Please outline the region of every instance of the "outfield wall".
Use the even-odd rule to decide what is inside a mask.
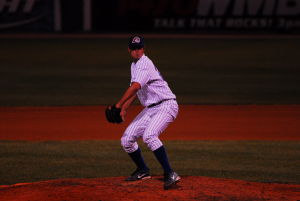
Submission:
[[[86,0],[75,0],[71,1],[63,0],[0,0],[0,33],[38,32],[91,33],[128,33],[132,32],[163,33],[271,33],[288,33],[299,34],[300,28],[300,0],[149,0],[145,1],[133,0],[114,0],[108,1]]]

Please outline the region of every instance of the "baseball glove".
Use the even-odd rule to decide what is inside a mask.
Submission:
[[[111,105],[113,106],[108,106],[105,111],[105,114],[108,122],[112,123],[116,123],[118,124],[123,122],[122,118],[120,114],[121,110],[121,108],[116,108],[115,105]]]

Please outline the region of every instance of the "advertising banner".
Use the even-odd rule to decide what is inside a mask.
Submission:
[[[0,32],[57,32],[80,33],[120,33],[137,32],[160,33],[170,32],[183,33],[282,33],[300,33],[300,0],[112,0],[108,1],[90,0],[0,0]]]
[[[55,17],[54,10],[55,0],[0,0],[0,33],[15,32],[50,32],[61,29],[55,23]]]
[[[92,30],[97,32],[110,31],[156,31],[211,32],[254,32],[271,32],[275,31],[284,32],[292,32],[300,29],[300,0],[126,0],[104,1],[99,1],[93,0],[92,17],[93,23]]]

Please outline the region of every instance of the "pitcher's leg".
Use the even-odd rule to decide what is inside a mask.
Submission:
[[[150,114],[151,119],[148,124],[143,135],[143,139],[151,151],[153,151],[157,149],[162,146],[162,143],[158,137],[167,127],[167,126],[175,120],[177,116],[178,112],[178,105],[176,101],[172,100],[163,103],[158,107],[157,108],[149,109],[148,113]]]
[[[167,155],[164,147],[162,142],[161,141],[158,136],[164,131],[171,122],[173,122],[173,118],[170,114],[166,113],[157,113],[151,120],[151,121],[145,131],[143,137],[144,142],[146,143],[149,148],[154,154],[164,170],[165,173],[169,173],[173,171],[169,163]]]
[[[148,148],[152,151],[154,151],[163,145],[159,138],[159,135],[166,129],[168,125],[174,121],[174,119],[169,113],[165,112],[157,112],[152,118],[144,132],[143,136],[143,140],[146,145],[147,143]]]
[[[130,124],[126,129],[121,139],[121,144],[125,152],[130,153],[131,153],[137,150],[138,148],[138,146],[137,142],[138,138],[142,136],[147,125],[149,121],[149,116],[147,115],[147,111],[145,108]]]
[[[142,179],[149,178],[150,177],[149,170],[142,156],[141,151],[138,146],[137,142],[138,138],[142,135],[145,129],[145,125],[146,125],[149,119],[145,111],[142,111],[132,122],[125,131],[121,139],[121,143],[123,148],[128,154],[137,167],[137,170],[132,173],[127,179],[126,177],[126,181],[134,181]]]
[[[178,105],[174,103],[174,104],[170,103],[172,104],[166,104],[164,105],[156,111],[154,112],[155,114],[151,119],[151,121],[148,126],[145,130],[143,137],[144,141],[153,152],[155,156],[161,165],[164,171],[164,182],[165,180],[164,188],[166,189],[170,188],[173,184],[177,183],[180,179],[180,178],[176,172],[174,172],[169,163],[167,154],[165,149],[162,143],[159,139],[158,137],[166,128],[171,122],[173,122],[177,115],[178,111]]]

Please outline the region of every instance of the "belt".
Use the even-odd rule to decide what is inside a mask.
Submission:
[[[177,100],[174,98],[172,99],[165,99],[160,101],[156,103],[151,104],[148,106],[146,107],[149,108],[150,108],[158,105],[166,101],[171,100]]]

